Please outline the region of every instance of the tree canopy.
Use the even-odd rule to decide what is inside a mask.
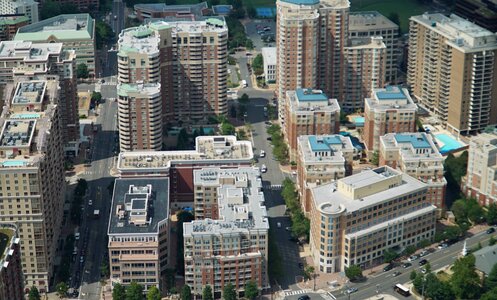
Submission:
[[[125,299],[126,296],[126,292],[124,286],[123,287],[120,283],[116,283],[113,288],[112,293],[112,299],[114,300],[118,300]]]
[[[259,290],[257,285],[255,281],[251,280],[247,282],[245,286],[245,297],[251,300],[255,299],[259,294]]]
[[[346,267],[345,270],[345,274],[350,281],[354,281],[359,279],[363,277],[362,270],[359,265],[351,265],[350,267]]]
[[[264,70],[264,67],[263,58],[262,54],[257,54],[253,60],[252,62],[252,66],[254,73],[256,76],[263,74]]]
[[[89,77],[89,73],[87,65],[83,63],[81,63],[77,65],[77,71],[76,69],[77,77],[78,78],[80,78],[85,79]]]
[[[56,292],[59,297],[62,298],[66,296],[68,291],[69,287],[65,282],[59,282],[56,286]]]
[[[126,289],[126,293],[125,300],[143,300],[143,293],[144,287],[140,284],[137,283],[133,281]]]
[[[189,286],[185,284],[182,288],[180,294],[180,299],[183,300],[190,300],[192,296],[191,290]]]
[[[79,9],[77,7],[74,3],[67,2],[63,3],[55,2],[57,1],[47,0],[49,1],[44,1],[40,11],[39,13],[40,15],[40,19],[42,20],[57,16],[61,14],[74,14],[79,13]]]
[[[111,27],[105,22],[98,20],[95,23],[96,44],[97,48],[97,49],[101,49],[104,44],[110,41],[114,38],[114,33]]]
[[[31,300],[39,300],[41,299],[40,296],[38,289],[34,286],[32,286],[29,291],[28,299]]]
[[[147,292],[147,300],[161,300],[161,295],[159,289],[155,286],[153,286],[149,288]]]
[[[237,293],[233,284],[229,283],[223,287],[223,299],[228,300],[236,300],[237,298]]]
[[[479,277],[475,269],[475,257],[472,255],[468,255],[468,256],[457,259],[452,267],[453,273],[450,279],[450,283],[452,287],[452,290],[456,296],[461,299],[479,299],[481,287],[480,289]]]
[[[206,285],[203,290],[202,295],[202,300],[213,300],[213,293],[212,289],[210,285]]]

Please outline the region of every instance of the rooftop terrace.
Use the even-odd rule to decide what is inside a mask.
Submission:
[[[205,168],[194,171],[194,182],[195,186],[201,185],[217,187],[219,211],[220,220],[216,221],[210,220],[197,221],[192,224],[184,224],[185,234],[204,233],[213,233],[236,232],[250,230],[265,230],[269,229],[269,225],[264,196],[262,189],[262,181],[260,177],[260,171],[256,168],[248,167],[244,168],[223,169],[217,168]]]
[[[295,112],[316,111],[326,111],[331,112],[340,110],[340,107],[336,99],[329,99],[325,93],[321,90],[305,89],[298,89],[294,91],[287,91],[287,98],[291,107],[291,111]]]
[[[190,164],[200,161],[222,161],[226,160],[239,161],[244,161],[249,162],[253,157],[252,145],[250,141],[237,141],[235,136],[200,136],[196,138],[196,150],[176,151],[143,151],[121,152],[118,157],[118,169],[121,171],[147,169],[168,169],[173,165],[177,163]]]
[[[27,60],[46,61],[50,55],[57,55],[61,54],[62,50],[62,43],[39,43],[35,44],[31,42],[19,41],[0,41],[0,59],[22,59]]]
[[[383,15],[376,11],[356,11],[350,12],[349,19],[349,30],[354,31],[371,30],[376,28],[381,29],[387,28],[398,29],[399,26]]]
[[[411,98],[407,89],[396,86],[388,86],[385,88],[377,88],[372,91],[372,97],[365,99],[370,108],[383,109],[389,109],[393,108],[398,109],[405,109],[416,110],[417,106]]]
[[[47,81],[24,81],[17,84],[16,90],[14,96],[12,100],[12,104],[18,104],[23,105],[31,103],[40,103],[44,97],[47,87]]]
[[[169,178],[126,178],[124,179],[116,179],[114,187],[108,232],[110,234],[143,234],[158,233],[160,224],[169,218]]]
[[[438,148],[433,141],[431,135],[424,133],[391,133],[380,137],[380,141],[384,146],[386,150],[399,149],[404,159],[412,159],[427,158],[443,160]]]
[[[160,92],[160,84],[158,83],[147,83],[145,84],[118,84],[117,89],[117,94],[120,96],[128,96],[131,94],[135,94],[148,95],[150,96],[154,95],[158,95]]]
[[[7,147],[11,148],[20,147],[30,147],[31,143],[35,130],[36,120],[7,120],[4,124],[1,135],[0,140],[0,147]]]

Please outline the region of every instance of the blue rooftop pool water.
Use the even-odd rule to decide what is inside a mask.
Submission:
[[[16,113],[11,116],[11,118],[16,119],[35,119],[40,117],[40,114],[38,113]]]
[[[355,122],[356,126],[364,126],[365,121],[365,117],[355,117],[354,120],[354,124]]]
[[[460,148],[464,146],[464,145],[459,142],[455,139],[449,135],[445,134],[436,134],[435,136],[437,140],[444,144],[443,145],[440,149],[440,153],[444,154],[449,152]]]
[[[25,165],[25,161],[21,160],[14,160],[10,161],[6,161],[1,164],[5,167],[18,167],[23,166]]]

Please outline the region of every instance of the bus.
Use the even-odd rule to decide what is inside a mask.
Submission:
[[[394,290],[398,293],[406,297],[409,296],[410,296],[410,290],[404,286],[400,284],[396,284],[394,287]]]

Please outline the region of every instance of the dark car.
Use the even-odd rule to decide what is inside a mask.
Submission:
[[[491,227],[485,232],[488,234],[494,233],[495,232],[495,228]]]
[[[394,267],[394,265],[392,264],[390,264],[386,266],[383,268],[383,272],[384,270],[385,272],[393,269]]]
[[[427,264],[429,262],[425,259],[423,259],[419,261],[419,265],[422,266]]]
[[[272,141],[272,137],[268,136],[270,137],[267,137],[268,142],[269,141]]]
[[[303,295],[299,297],[298,300],[310,300],[311,298],[307,295]]]
[[[406,262],[402,264],[403,269],[404,268],[407,268],[413,265],[409,262]]]
[[[394,277],[399,276],[401,273],[402,272],[396,271],[391,275]]]

